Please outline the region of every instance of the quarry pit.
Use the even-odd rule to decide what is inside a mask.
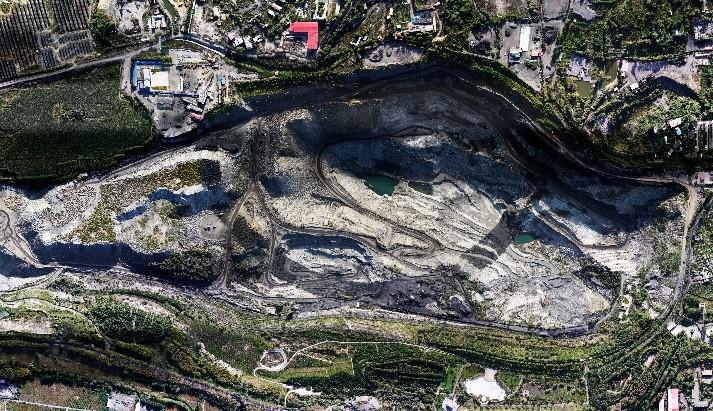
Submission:
[[[549,330],[582,335],[615,312],[627,280],[646,283],[652,315],[663,311],[676,285],[675,274],[662,269],[661,247],[678,248],[683,234],[686,200],[680,186],[604,176],[574,163],[552,146],[526,113],[503,96],[487,88],[446,74],[439,76],[413,76],[253,118],[238,127],[214,133],[192,145],[159,154],[101,175],[39,191],[2,187],[0,205],[11,223],[0,263],[24,268],[18,277],[49,275],[48,270],[72,267],[103,270],[119,268],[150,276],[154,264],[176,253],[205,250],[213,259],[211,283],[200,286],[231,301],[248,298],[262,311],[287,302],[299,317],[341,310],[367,310],[387,315],[495,325],[522,330]]]

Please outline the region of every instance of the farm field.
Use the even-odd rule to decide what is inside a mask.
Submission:
[[[118,66],[112,66],[83,73],[75,77],[48,84],[9,91],[0,95],[0,115],[3,119],[0,130],[0,179],[12,181],[40,181],[66,179],[83,172],[111,166],[127,153],[148,146],[154,139],[154,129],[150,120],[140,105],[122,94],[119,89],[120,71]]]
[[[44,384],[39,381],[35,380],[27,383],[21,386],[19,400],[24,401],[31,402],[76,408],[96,410],[104,409],[106,402],[106,394],[88,388],[80,387],[73,387],[59,383],[49,384]],[[7,410],[23,410],[50,409],[29,404],[15,403],[7,403]]]

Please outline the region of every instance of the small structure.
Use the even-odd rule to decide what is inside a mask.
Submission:
[[[308,51],[316,51],[318,48],[318,34],[319,30],[317,22],[292,22],[289,27],[289,35],[296,37],[306,37],[306,47]]]
[[[693,185],[708,186],[712,184],[713,184],[713,179],[710,171],[702,171],[694,174],[692,181]]]
[[[591,82],[592,80],[590,73],[591,65],[589,61],[585,56],[574,53],[573,52],[570,56],[569,64],[567,70],[567,75],[572,76],[584,81]]]
[[[697,18],[693,20],[694,40],[697,41],[705,41],[713,39],[713,21],[706,19],[701,19]]]
[[[381,409],[381,405],[378,399],[374,397],[368,396],[358,396],[348,401],[346,401],[344,405],[346,409],[360,410],[367,411],[373,411]]]
[[[708,410],[709,402],[701,400],[700,395],[700,384],[699,380],[696,375],[694,379],[694,388],[693,386],[691,397],[693,409],[694,411],[703,410]]]
[[[713,121],[698,121],[695,128],[695,132],[697,147],[700,151],[708,150],[713,148]]]
[[[18,397],[19,391],[18,387],[16,385],[8,383],[4,379],[0,379],[0,399],[6,400],[11,399],[15,399]]]
[[[668,121],[668,124],[670,128],[674,129],[678,127],[682,124],[683,120],[681,117],[677,117],[679,118],[672,119]]]
[[[667,391],[667,410],[670,411],[679,411],[679,390],[674,388],[669,388]]]
[[[112,411],[134,411],[137,404],[137,396],[113,392],[108,397],[106,406],[107,410]]]
[[[186,110],[194,113],[201,114],[203,113],[203,109],[193,104],[189,104],[186,106]]]
[[[521,55],[522,53],[519,47],[514,47],[509,50],[508,55],[508,63],[511,64],[515,64],[520,63],[521,59]]]
[[[157,411],[157,407],[153,405],[144,401],[139,400],[136,404],[134,408],[134,411]]]
[[[174,95],[170,93],[162,93],[158,95],[156,105],[157,109],[162,110],[172,110],[174,105]]]
[[[131,84],[134,89],[149,89],[151,84],[151,73],[152,69],[159,69],[162,67],[162,63],[157,60],[138,60],[131,63],[133,64],[131,78]]]
[[[411,19],[411,23],[415,25],[429,25],[433,24],[433,16],[431,10],[420,10],[422,11],[417,11],[413,13],[413,15]]]
[[[313,14],[313,19],[318,20],[326,20],[327,12],[328,0],[315,0],[315,10]]]
[[[452,395],[447,395],[444,399],[442,403],[442,407],[443,411],[456,411],[458,410],[460,406]]]
[[[713,383],[713,369],[705,369],[705,367],[702,371],[701,376],[702,376],[701,381],[705,384],[709,384]]]
[[[633,91],[637,90],[640,86],[638,82],[634,82],[636,83],[633,83],[628,87]]]
[[[156,14],[151,16],[148,20],[148,28],[152,31],[154,31],[160,29],[165,29],[167,26],[165,18],[162,14]]]
[[[219,8],[214,6],[212,9],[212,14],[213,20],[220,20],[221,16],[221,13]]]
[[[619,319],[623,319],[628,316],[633,302],[633,298],[629,294],[625,294],[622,299],[621,303],[620,310],[618,317]]]

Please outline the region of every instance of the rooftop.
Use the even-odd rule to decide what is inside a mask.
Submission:
[[[288,30],[292,33],[306,33],[307,37],[306,45],[308,50],[316,50],[318,47],[318,31],[319,31],[317,22],[292,22]]]

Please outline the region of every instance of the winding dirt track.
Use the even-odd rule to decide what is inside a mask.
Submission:
[[[681,243],[681,259],[675,292],[667,308],[659,317],[662,320],[669,317],[679,303],[687,283],[687,276],[691,259],[690,247],[691,237],[689,233],[694,223],[694,218],[700,206],[700,193],[685,177],[666,175],[633,176],[622,172],[616,172],[598,167],[585,161],[569,150],[565,144],[552,132],[533,120],[529,115],[506,96],[489,87],[474,83],[457,74],[451,73],[477,89],[493,95],[502,100],[522,116],[526,123],[545,140],[555,144],[557,151],[575,164],[601,176],[651,184],[664,184],[677,183],[688,191],[688,202],[684,219],[684,231]],[[340,186],[334,184],[324,173],[322,162],[322,155],[329,146],[337,143],[329,143],[320,148],[314,160],[314,172],[322,184],[326,187],[338,198],[348,206],[359,212],[389,224],[407,234],[426,241],[431,245],[425,255],[430,255],[443,246],[426,234],[400,225],[361,206]],[[595,330],[619,308],[616,300],[611,306],[609,311],[592,326],[582,326],[556,330],[516,326],[486,321],[476,323],[481,325],[543,335],[551,334],[558,335],[581,335]],[[417,135],[417,131],[433,132],[428,127],[412,126],[390,135],[353,139],[362,140],[390,137],[404,137],[404,134]],[[576,238],[574,243],[582,247],[603,249],[615,247],[615,245],[592,246],[580,243]],[[528,168],[527,164],[519,159],[519,153],[508,143],[508,150],[524,167]],[[273,222],[280,224],[276,217],[270,213],[262,197],[261,205],[267,210]],[[363,90],[378,88],[378,84],[372,84]],[[344,235],[333,230],[328,230],[334,235]],[[298,230],[307,233],[315,233],[314,230]]]
[[[689,232],[700,204],[700,196],[697,190],[683,178],[666,175],[662,176],[631,176],[624,173],[601,169],[584,161],[571,152],[554,133],[538,124],[506,96],[488,87],[471,81],[452,70],[436,67],[375,82],[363,87],[356,91],[347,93],[340,98],[345,101],[381,88],[398,80],[402,81],[440,72],[449,74],[479,90],[496,96],[521,115],[532,129],[536,131],[545,139],[556,145],[560,153],[576,164],[599,175],[645,183],[661,184],[675,182],[688,189],[689,198],[684,227],[684,240],[682,244],[681,261],[675,294],[667,311],[662,314],[662,318],[668,317],[679,302],[685,288],[691,257]],[[270,259],[268,272],[264,273],[263,278],[270,285],[277,245],[278,230],[324,236],[335,236],[351,238],[379,252],[392,251],[383,249],[376,239],[319,227],[294,227],[278,219],[266,204],[259,186],[258,175],[253,170],[252,185],[230,210],[225,217],[228,230],[226,241],[226,258],[221,275],[208,291],[212,295],[225,290],[232,269],[227,251],[232,239],[230,229],[242,206],[250,194],[254,194],[271,223]],[[335,186],[323,173],[321,156],[328,145],[319,150],[313,164],[315,174],[323,184],[343,202],[358,211],[391,225],[406,234],[419,239],[430,246],[426,249],[415,249],[426,256],[438,250],[440,246],[437,240],[421,232],[402,226],[361,206],[340,187]],[[469,324],[547,336],[576,336],[592,332],[596,327],[582,326],[559,329],[544,329],[486,321],[476,321]],[[412,135],[430,131],[428,128],[413,126],[387,136],[379,136],[370,138],[397,137],[405,137],[408,131]],[[126,270],[121,267],[108,267],[89,264],[63,264],[59,263],[52,266],[71,268]],[[103,176],[109,178],[123,173],[151,159],[150,158],[117,168]],[[274,297],[259,297],[251,294],[251,297],[268,302],[281,301],[286,299]],[[316,299],[287,299],[294,302],[311,302]],[[255,113],[253,118],[270,114],[264,110]],[[422,268],[402,259],[403,263],[416,268]],[[155,155],[164,155],[174,149],[169,149]],[[246,293],[232,290],[229,294],[235,293],[239,295]],[[206,140],[206,137],[195,142],[196,145]],[[434,319],[422,317],[429,322]],[[510,147],[511,154],[517,153]],[[617,306],[613,303],[612,310]]]

